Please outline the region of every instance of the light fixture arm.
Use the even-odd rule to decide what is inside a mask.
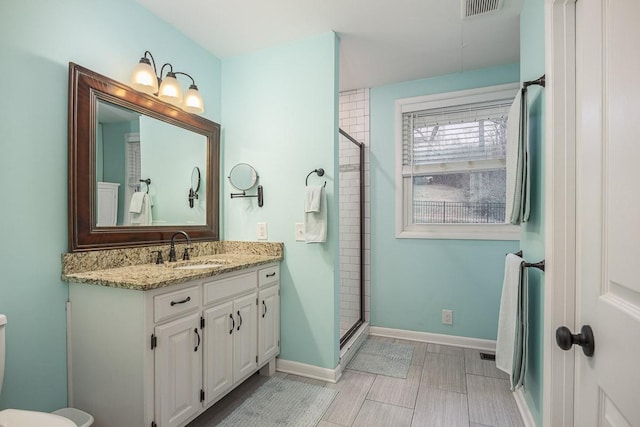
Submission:
[[[194,81],[193,77],[186,73],[182,72],[174,72],[175,75],[181,74],[179,75],[184,75],[191,79],[192,83],[192,86],[196,86],[195,83],[195,79]]]
[[[153,66],[154,72],[156,75],[157,77],[157,69],[156,65],[155,60],[150,51],[145,51],[143,57],[143,58],[147,58],[147,54],[151,59],[151,62]]]
[[[172,64],[168,63],[166,63],[162,65],[159,79],[161,82],[164,71],[164,69],[167,65],[168,66],[170,70],[167,74],[168,75],[170,74],[168,73],[175,74],[173,71],[173,67]]]

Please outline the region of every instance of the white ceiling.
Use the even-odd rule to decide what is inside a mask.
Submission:
[[[519,17],[522,0],[505,0],[499,11],[461,20],[461,0],[247,0],[240,1],[218,0],[137,0],[145,7],[172,25],[220,58],[243,54],[333,30],[340,36],[340,91],[351,90],[499,65],[519,62]]]

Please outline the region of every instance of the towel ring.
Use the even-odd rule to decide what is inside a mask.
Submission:
[[[149,191],[149,187],[151,183],[151,179],[149,178],[146,179],[142,179],[138,180],[142,183],[145,183],[147,187],[146,188],[146,192],[148,195]]]
[[[325,171],[321,167],[310,172],[307,176],[305,182],[305,186],[308,186],[308,180],[309,176],[315,173],[320,177],[324,175]],[[327,184],[326,180],[324,183],[324,187],[326,187],[326,182]]]

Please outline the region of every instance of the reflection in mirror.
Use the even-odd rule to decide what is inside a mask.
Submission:
[[[202,225],[206,223],[205,207],[206,201],[205,197],[198,198],[193,209],[179,201],[183,200],[186,189],[184,183],[184,172],[196,164],[196,168],[206,169],[207,142],[205,136],[98,99],[96,133],[96,181],[103,184],[97,186],[97,225],[137,226],[144,225]],[[117,200],[110,193],[108,198],[104,193],[105,184],[116,185]],[[148,185],[140,180],[150,179],[152,184]]]
[[[196,194],[200,189],[200,185],[201,179],[200,169],[197,166],[195,167],[194,167],[192,171],[191,182],[191,187]]]
[[[258,175],[254,168],[250,165],[245,163],[239,163],[232,168],[228,177],[232,186],[237,189],[243,191],[249,190],[251,188],[255,185],[257,181]]]
[[[69,250],[72,252],[151,245],[169,241],[174,233],[180,230],[187,231],[193,241],[219,240],[219,148],[220,125],[161,101],[157,97],[138,92],[121,83],[70,62],[69,69],[69,207]],[[199,197],[190,197],[189,204],[185,203],[184,198],[195,178],[194,167],[200,172]]]
[[[191,186],[189,190],[188,197],[188,202],[190,209],[194,208],[195,200],[199,199],[199,195],[198,192],[200,188],[201,178],[200,174],[200,170],[197,166],[193,168],[191,178]]]

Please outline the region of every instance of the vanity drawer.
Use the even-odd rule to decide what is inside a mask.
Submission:
[[[259,287],[263,287],[267,285],[272,284],[279,281],[280,274],[279,273],[279,266],[276,265],[271,267],[265,268],[258,271],[258,275]]]
[[[257,278],[255,270],[254,272],[242,274],[227,278],[203,283],[204,301],[204,306],[214,302],[228,298],[238,294],[245,293],[256,289],[257,283]]]
[[[168,293],[155,296],[154,299],[154,320],[156,323],[180,314],[185,313],[200,306],[200,298],[199,285]]]

